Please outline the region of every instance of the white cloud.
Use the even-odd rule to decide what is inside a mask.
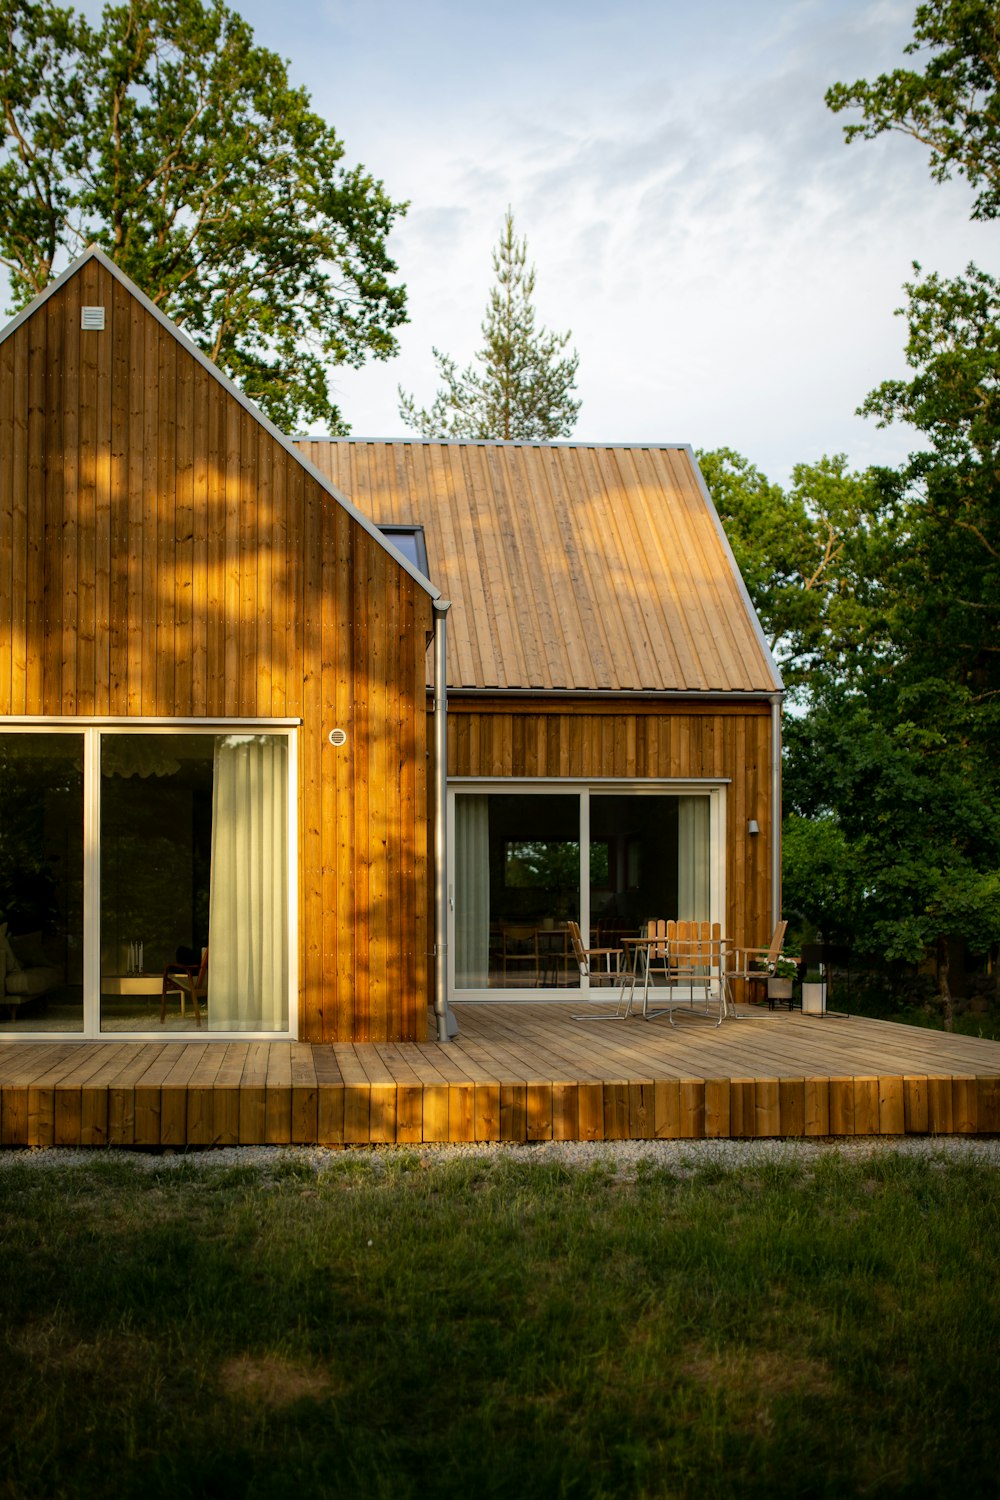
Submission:
[[[667,439],[740,448],[773,478],[785,479],[794,462],[843,449],[854,464],[898,459],[910,443],[905,431],[882,434],[853,414],[868,389],[902,367],[902,324],[892,316],[913,258],[953,275],[972,256],[991,265],[997,230],[967,222],[971,196],[962,184],[932,184],[922,148],[899,138],[844,146],[841,118],[825,108],[826,88],[902,65],[915,0],[636,0],[511,0],[501,9],[457,0],[357,0],[241,0],[260,41],[290,59],[292,74],[345,141],[348,162],[360,160],[411,208],[392,241],[412,316],[395,362],[333,375],[345,413],[359,435],[398,434],[397,384],[427,401],[433,393],[432,343],[464,363],[475,351],[491,277],[490,258],[508,202],[538,270],[538,315],[552,329],[570,328],[581,356],[579,437],[602,439]]]

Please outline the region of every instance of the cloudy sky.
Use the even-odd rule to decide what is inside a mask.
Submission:
[[[490,255],[509,203],[536,267],[538,316],[553,330],[570,329],[580,357],[578,438],[606,441],[676,440],[737,448],[778,481],[799,461],[844,451],[855,466],[898,460],[912,443],[905,430],[883,433],[853,413],[871,386],[902,370],[903,322],[894,316],[912,261],[954,275],[972,258],[995,270],[998,228],[969,222],[970,194],[963,183],[933,184],[922,148],[902,137],[845,146],[841,124],[823,105],[827,86],[896,67],[912,32],[913,0],[422,0],[230,0],[250,21],[260,42],[280,52],[345,143],[348,163],[363,162],[410,211],[393,237],[394,255],[409,292],[410,318],[397,360],[336,374],[337,397],[356,436],[399,436],[398,384],[429,404],[435,389],[432,343],[465,364],[475,352],[491,277]]]

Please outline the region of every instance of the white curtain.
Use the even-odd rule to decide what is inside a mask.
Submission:
[[[678,798],[678,919],[703,921],[710,919],[710,799],[705,795]]]
[[[490,907],[489,900],[489,796],[469,794],[456,796],[456,851],[454,876],[456,939],[456,989],[484,988],[488,984]]]
[[[283,736],[227,735],[215,741],[209,930],[208,1021],[210,1029],[229,1031],[282,1031],[288,1025],[287,837],[287,740]]]

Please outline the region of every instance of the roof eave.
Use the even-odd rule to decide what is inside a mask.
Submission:
[[[720,543],[769,671],[773,674],[773,686],[770,691],[784,693],[783,680],[740,570],[713,500],[691,445],[684,444],[692,469],[709,514],[718,535]]]

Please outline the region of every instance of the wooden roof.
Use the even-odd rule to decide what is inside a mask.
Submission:
[[[449,689],[589,692],[775,692],[782,684],[690,448],[679,445],[608,446],[573,444],[296,439],[298,450],[375,523],[424,526],[430,577],[453,606],[449,619]]]

